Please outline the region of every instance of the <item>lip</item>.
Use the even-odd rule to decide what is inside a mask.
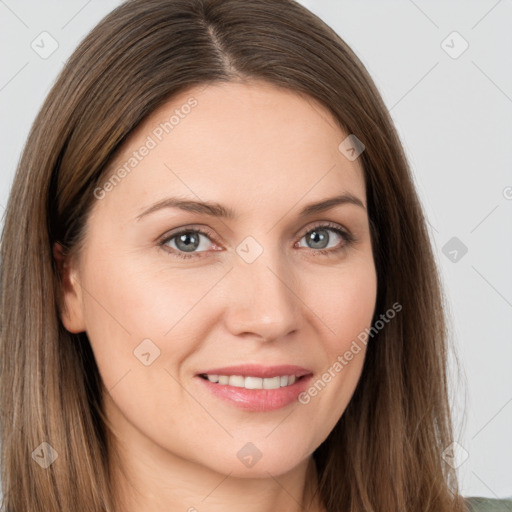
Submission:
[[[257,412],[264,412],[278,410],[298,401],[298,396],[308,387],[313,375],[311,371],[301,367],[293,365],[263,366],[262,365],[243,365],[212,369],[198,373],[195,377],[199,384],[219,399],[243,410]],[[297,379],[294,384],[276,389],[247,389],[239,387],[214,383],[202,377],[203,374],[252,376],[262,378],[289,375],[295,375]]]
[[[270,378],[278,376],[290,375],[294,375],[298,378],[312,373],[311,370],[295,365],[280,365],[268,366],[253,364],[245,364],[241,365],[219,368],[205,370],[197,373],[197,375],[203,375],[207,374],[212,375],[232,375],[251,376],[263,378]]]

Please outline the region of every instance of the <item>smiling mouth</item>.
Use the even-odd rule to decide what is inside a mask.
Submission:
[[[199,374],[199,377],[221,386],[230,386],[248,389],[267,389],[272,390],[291,386],[296,382],[301,380],[307,375],[300,376],[298,377],[294,375],[286,375],[264,378],[251,376],[233,375]]]

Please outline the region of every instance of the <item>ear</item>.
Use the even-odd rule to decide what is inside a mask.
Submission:
[[[68,258],[66,258],[62,245],[56,242],[53,247],[53,253],[57,266],[60,277],[59,304],[62,306],[60,313],[61,320],[66,329],[73,333],[77,333],[85,331],[85,325],[83,312],[82,289],[78,280],[78,271],[71,264]]]

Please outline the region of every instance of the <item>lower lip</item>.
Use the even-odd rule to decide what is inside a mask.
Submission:
[[[310,374],[295,381],[294,384],[276,389],[249,389],[227,385],[221,385],[217,383],[213,383],[199,376],[196,376],[210,392],[225,401],[239,408],[251,411],[263,412],[276,410],[284,407],[298,400],[299,394],[303,392],[307,387],[312,375]]]

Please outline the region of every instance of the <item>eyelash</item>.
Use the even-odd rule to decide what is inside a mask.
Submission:
[[[311,228],[302,235],[299,240],[300,240],[305,236],[316,230],[323,229],[333,231],[344,239],[344,244],[334,249],[309,249],[316,255],[331,256],[344,250],[354,243],[355,239],[351,233],[339,227],[338,225],[330,223],[321,223]],[[190,228],[171,234],[157,244],[164,249],[168,254],[185,260],[190,258],[203,257],[203,253],[209,251],[203,251],[187,254],[182,251],[178,251],[174,249],[164,247],[166,243],[179,236],[187,233],[202,234],[211,240],[213,237],[209,231],[196,228]]]

